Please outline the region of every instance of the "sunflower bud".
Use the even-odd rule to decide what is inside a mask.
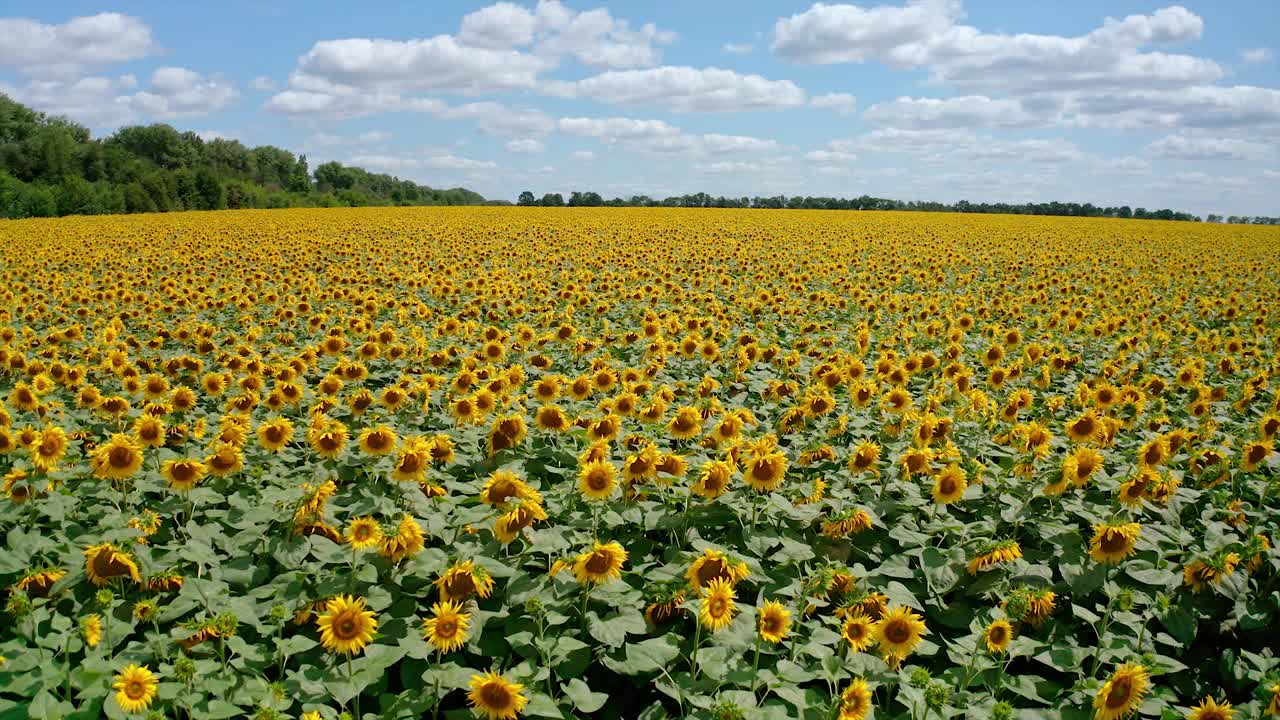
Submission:
[[[950,697],[951,689],[949,686],[938,682],[934,682],[929,684],[925,692],[925,696],[926,704],[931,708],[937,710],[946,705]]]
[[[196,668],[195,662],[191,658],[186,656],[182,656],[175,661],[174,668],[174,674],[175,678],[182,682],[187,683],[194,679]]]
[[[996,704],[992,709],[992,716],[993,720],[1008,720],[1012,719],[1013,709],[1009,703],[1001,701]]]
[[[917,667],[912,670],[910,677],[910,684],[915,687],[920,688],[924,687],[929,684],[932,678],[928,670],[922,667]]]
[[[109,606],[114,600],[114,593],[109,589],[102,589],[96,593],[95,598],[97,603],[102,606]]]

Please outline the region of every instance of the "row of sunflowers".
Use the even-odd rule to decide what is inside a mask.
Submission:
[[[0,585],[6,589],[0,644],[0,716],[44,718],[608,718],[1163,718],[1223,720],[1280,716],[1277,436],[1280,432],[1280,233],[1273,228],[1109,220],[954,215],[641,209],[407,208],[199,213],[22,221],[0,225],[0,477]]]

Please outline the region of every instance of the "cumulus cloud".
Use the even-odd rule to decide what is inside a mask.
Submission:
[[[76,17],[59,24],[49,24],[30,19],[14,17],[0,18],[0,35],[4,40],[0,45],[0,67],[11,67],[27,75],[66,77],[92,69],[139,59],[155,53],[157,49],[148,26],[138,18],[117,13],[105,12],[90,16]]]
[[[260,92],[269,92],[276,89],[276,82],[269,77],[265,76],[257,76],[250,81],[249,85],[250,89]]]
[[[852,115],[856,108],[856,97],[848,93],[829,93],[815,96],[810,99],[809,103],[812,107],[828,109],[832,109],[843,115]]]
[[[862,116],[869,121],[881,125],[909,128],[991,127],[1022,127],[1034,124],[1038,121],[1023,108],[1017,99],[995,99],[984,96],[961,96],[948,98],[922,98],[900,97],[893,101],[872,105]]]
[[[519,139],[506,142],[506,149],[513,154],[535,154],[542,153],[545,149],[544,143],[535,139]]]
[[[796,84],[788,80],[770,80],[758,75],[711,67],[665,66],[642,70],[611,71],[577,81],[549,83],[547,92],[561,97],[590,99],[613,104],[642,104],[663,105],[675,112],[723,112],[779,109],[804,105],[807,96]]]
[[[1142,52],[1140,48],[1198,39],[1203,31],[1203,20],[1181,6],[1166,7],[1148,15],[1132,15],[1119,20],[1107,18],[1102,26],[1083,36],[987,33],[959,22],[964,15],[959,0],[923,0],[904,6],[885,5],[868,8],[846,4],[816,4],[804,12],[776,21],[771,46],[774,53],[792,62],[822,64],[879,61],[898,68],[927,68],[937,81],[972,90],[1015,92],[1038,92],[1084,88],[1178,86],[1215,81],[1225,75],[1222,67],[1208,59],[1157,52]]]
[[[781,145],[774,140],[742,135],[731,135],[714,133],[690,134],[675,126],[660,120],[619,117],[603,118],[579,117],[560,118],[557,126],[560,133],[573,136],[594,138],[607,145],[621,145],[634,149],[659,154],[682,153],[698,156],[736,154],[756,155],[780,150]]]
[[[721,46],[722,52],[734,55],[746,55],[751,54],[754,50],[754,43],[727,43]]]
[[[430,155],[422,157],[408,155],[358,154],[349,158],[348,164],[364,168],[392,172],[402,172],[419,169],[456,170],[488,170],[498,168],[497,164],[491,161],[483,161],[447,154]]]
[[[1275,151],[1275,145],[1236,138],[1222,137],[1193,137],[1181,134],[1173,134],[1146,145],[1145,150],[1150,155],[1187,160],[1234,160],[1245,161],[1271,157]]]
[[[130,75],[116,77],[90,76],[74,80],[34,78],[22,86],[0,86],[0,90],[25,104],[55,115],[64,115],[94,128],[112,128],[149,118],[165,120],[193,117],[213,113],[231,106],[240,96],[234,84],[220,74],[205,75],[181,67],[161,67],[152,72],[146,86],[140,89],[137,79]]]
[[[1266,63],[1271,61],[1274,57],[1273,53],[1269,48],[1263,47],[1246,49],[1241,52],[1241,58],[1245,63],[1254,64]]]

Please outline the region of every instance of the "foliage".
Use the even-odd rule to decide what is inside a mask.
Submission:
[[[1274,629],[1280,622],[1276,435],[1280,428],[1277,232],[1272,227],[890,213],[451,208],[372,208],[22,220],[0,226],[0,252],[9,282],[0,288],[1,584],[6,590],[0,657],[0,717],[339,717],[487,717],[800,718],[1177,718],[1227,702],[1248,719],[1280,706]]]
[[[67,215],[281,207],[391,205],[452,205],[485,203],[479,194],[460,188],[442,190],[332,162],[317,167],[314,182],[308,171],[306,158],[272,146],[248,148],[236,140],[216,139],[205,141],[193,132],[181,132],[165,124],[124,127],[105,139],[91,139],[87,129],[63,118],[49,117],[0,95],[0,217],[19,218]]]

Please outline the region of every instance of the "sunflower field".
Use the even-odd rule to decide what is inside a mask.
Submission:
[[[1143,221],[911,213],[482,207],[219,212],[17,221],[0,224],[0,587],[0,718],[559,718],[1058,719],[1177,718],[1239,720],[1280,716],[1280,452],[1280,229]]]

